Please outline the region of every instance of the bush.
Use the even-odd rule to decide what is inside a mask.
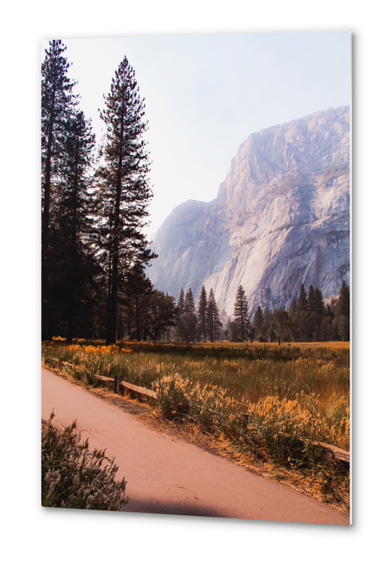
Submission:
[[[126,482],[124,478],[119,482],[115,481],[115,477],[118,467],[105,455],[105,451],[89,451],[88,439],[82,443],[80,435],[75,432],[76,425],[75,421],[63,430],[55,428],[52,423],[54,413],[52,413],[48,421],[42,419],[42,443],[41,456],[42,470],[41,474],[42,482],[42,507],[57,507],[79,509],[106,510],[119,510],[126,502],[125,492]]]
[[[276,397],[268,397],[253,404],[247,401],[239,402],[228,396],[226,390],[213,385],[202,386],[177,374],[170,376],[165,376],[154,384],[159,407],[167,418],[191,421],[197,423],[209,432],[219,432],[234,442],[248,449],[257,457],[269,457],[276,463],[286,465],[292,463],[296,465],[314,467],[318,461],[326,460],[327,452],[311,446],[311,441],[329,442],[330,427],[326,420],[321,418],[319,414],[313,415],[312,410],[317,407],[315,396],[305,397],[309,404],[309,409],[295,400],[280,399]],[[338,417],[342,415],[341,408],[337,405]]]

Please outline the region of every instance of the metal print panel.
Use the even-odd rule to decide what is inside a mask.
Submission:
[[[53,40],[42,43],[42,184],[42,506],[50,507],[344,525],[351,523],[350,300],[350,155],[351,149],[350,32],[320,32]]]

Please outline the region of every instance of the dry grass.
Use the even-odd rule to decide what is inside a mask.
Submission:
[[[128,342],[108,347],[102,342],[76,342],[71,347],[59,341],[43,346],[43,359],[48,366],[55,365],[55,357],[60,357],[74,365],[66,370],[69,375],[90,386],[96,386],[95,373],[111,377],[119,373],[127,382],[157,390],[159,410],[166,420],[181,421],[186,429],[203,432],[217,444],[217,449],[232,451],[234,460],[253,467],[259,463],[262,470],[263,462],[271,474],[280,473],[297,487],[303,482],[310,489],[309,493],[346,511],[349,500],[349,470],[344,464],[333,460],[325,451],[309,446],[310,441],[324,442],[349,450],[350,440],[350,379],[349,375],[350,351],[348,342],[337,342],[284,344],[240,343],[158,344]]]

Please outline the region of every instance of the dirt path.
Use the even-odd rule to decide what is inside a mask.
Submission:
[[[91,448],[106,449],[108,457],[114,457],[119,468],[117,478],[125,477],[127,481],[126,493],[130,500],[123,510],[135,512],[209,516],[248,519],[349,525],[349,517],[281,484],[275,483],[253,474],[227,460],[211,454],[193,445],[149,429],[134,416],[125,412],[42,368],[42,417],[47,419],[54,408],[56,422],[64,426],[68,425],[75,419],[84,439],[88,437]]]

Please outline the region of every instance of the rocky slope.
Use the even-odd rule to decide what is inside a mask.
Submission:
[[[349,108],[338,108],[316,113],[280,126],[275,126],[253,134],[241,145],[224,182],[220,185],[217,198],[209,203],[190,200],[175,208],[156,233],[152,248],[159,256],[153,263],[148,273],[155,287],[177,297],[181,288],[192,288],[196,299],[203,283],[208,291],[213,288],[220,310],[232,317],[235,297],[238,286],[242,284],[248,298],[251,312],[259,305],[272,308],[287,307],[298,294],[301,284],[319,286],[325,298],[338,294],[344,278],[349,284],[350,256],[350,119]]]

